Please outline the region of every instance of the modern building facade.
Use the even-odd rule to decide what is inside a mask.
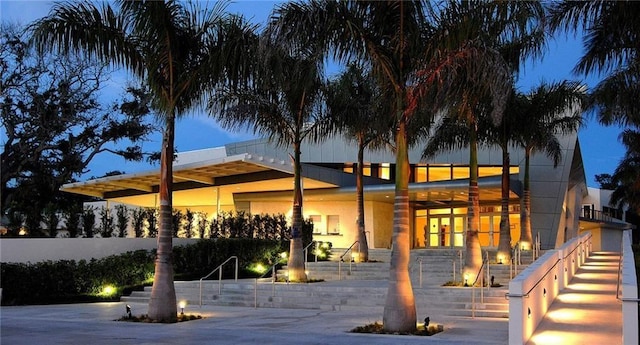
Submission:
[[[293,194],[293,170],[289,148],[275,146],[265,138],[229,144],[223,147],[180,153],[174,164],[174,185],[173,204],[176,209],[204,212],[211,217],[222,212],[243,211],[253,214],[284,214],[291,217]],[[430,160],[420,159],[421,146],[410,150],[411,175],[410,179],[411,241],[413,248],[440,248],[463,247],[467,221],[469,150],[460,150],[441,154]],[[355,144],[337,136],[318,144],[304,143],[302,149],[302,168],[304,195],[303,216],[314,221],[314,240],[329,241],[337,248],[347,247],[357,239],[355,171],[357,148]],[[539,236],[542,249],[554,248],[577,235],[586,219],[583,215],[585,199],[589,196],[577,134],[561,137],[562,160],[555,168],[552,160],[542,154],[533,155],[530,163],[531,217],[533,236]],[[394,154],[389,150],[365,151],[365,224],[368,243],[371,248],[390,248],[392,233],[394,189]],[[143,207],[158,207],[159,170],[108,177],[64,185],[63,191],[99,197],[114,202]],[[497,247],[499,238],[502,156],[500,149],[482,148],[479,153],[480,222],[480,243],[485,248]],[[512,147],[510,169],[511,183],[509,212],[512,246],[520,239],[520,206],[524,173],[524,151]]]

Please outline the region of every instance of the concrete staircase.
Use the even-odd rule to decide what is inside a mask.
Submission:
[[[370,251],[370,259],[374,262],[362,263],[354,263],[344,262],[331,261],[306,263],[309,279],[325,280],[321,282],[304,284],[273,282],[269,279],[224,280],[219,285],[218,281],[204,281],[202,285],[202,304],[210,305],[279,308],[332,310],[357,310],[370,309],[381,312],[384,307],[388,283],[390,250],[375,249]],[[460,287],[444,287],[443,284],[453,280],[453,262],[456,261],[456,280],[461,281],[459,273],[459,253],[457,249],[420,249],[411,251],[410,271],[418,318],[431,315],[490,317],[508,318],[508,302],[504,296],[508,291],[509,265],[491,264],[489,269],[495,283],[501,283],[502,287],[484,289],[481,297],[480,288]],[[189,305],[200,305],[200,281],[177,281],[175,284],[177,300],[186,300]],[[147,287],[144,291],[135,291],[130,296],[122,297],[122,301],[145,302],[150,298],[151,288]],[[522,271],[527,265],[520,265],[517,272]],[[475,304],[472,304],[472,293],[475,293]],[[279,271],[280,276],[286,273],[286,269]],[[419,275],[422,267],[422,279]]]

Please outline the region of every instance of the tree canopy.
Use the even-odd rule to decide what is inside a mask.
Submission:
[[[39,53],[29,46],[18,27],[3,26],[0,42],[4,49],[0,53],[0,100],[2,124],[5,131],[4,144],[1,154],[2,164],[2,207],[4,211],[8,208],[36,218],[45,205],[51,203],[58,204],[61,211],[68,203],[64,201],[70,197],[58,191],[61,185],[72,182],[88,171],[87,166],[98,154],[109,153],[123,157],[128,160],[141,160],[143,156],[141,144],[153,130],[149,117],[148,97],[144,89],[133,87],[127,88],[123,99],[111,102],[103,100],[102,89],[109,79],[108,66],[77,56],[64,56],[53,53]]]

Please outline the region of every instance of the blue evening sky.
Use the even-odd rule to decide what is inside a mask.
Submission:
[[[518,87],[525,93],[542,81],[551,82],[565,79],[574,80],[583,80],[590,88],[596,85],[597,77],[582,78],[573,74],[572,70],[583,51],[581,40],[570,35],[558,37],[549,41],[548,48],[542,61],[528,62],[521,73]],[[616,127],[603,127],[592,118],[587,118],[586,125],[580,130],[579,135],[588,186],[598,187],[593,178],[595,174],[608,173],[612,174],[624,153],[624,147],[619,143],[618,136],[621,130]],[[254,138],[253,133],[231,132],[220,128],[215,121],[202,114],[195,114],[178,119],[176,130],[176,147],[179,152],[221,146],[228,143]],[[26,24],[47,14],[53,2],[36,0],[0,0],[0,22],[9,23]],[[90,171],[80,179],[86,179],[91,176],[100,176],[109,171],[118,170],[130,173],[158,168],[144,163],[127,162],[109,154],[104,154],[94,159],[89,167]],[[228,12],[239,13],[259,24],[264,24],[277,1],[232,1],[227,8]],[[126,86],[127,78],[123,73],[114,73],[109,83],[113,90],[113,98],[121,94],[121,87]],[[159,151],[161,138],[159,133],[143,146],[146,151]],[[0,133],[0,144],[4,144],[6,136],[4,129]]]

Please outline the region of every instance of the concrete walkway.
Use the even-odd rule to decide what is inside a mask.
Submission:
[[[549,311],[539,325],[527,344],[534,345],[560,344],[564,345],[577,344],[592,344],[596,345],[605,344],[622,344],[622,305],[616,298],[616,285],[619,257],[619,253],[601,252],[594,252],[580,269],[570,283],[568,287],[564,289],[550,307]]]
[[[345,345],[364,344],[368,345],[397,344],[506,344],[508,340],[508,319],[443,318],[432,315],[432,322],[444,324],[445,332],[429,337],[419,336],[363,334],[349,333],[351,329],[381,320],[382,314],[368,311],[328,311],[316,310],[232,307],[190,306],[185,307],[185,314],[201,314],[205,319],[171,324],[150,324],[113,321],[125,314],[125,302],[36,306],[1,307],[0,343],[13,345],[52,344],[86,344],[97,345],[130,344],[142,345],[151,344],[219,344],[250,345],[319,344]],[[133,314],[138,315],[146,313],[147,304],[131,303]]]

